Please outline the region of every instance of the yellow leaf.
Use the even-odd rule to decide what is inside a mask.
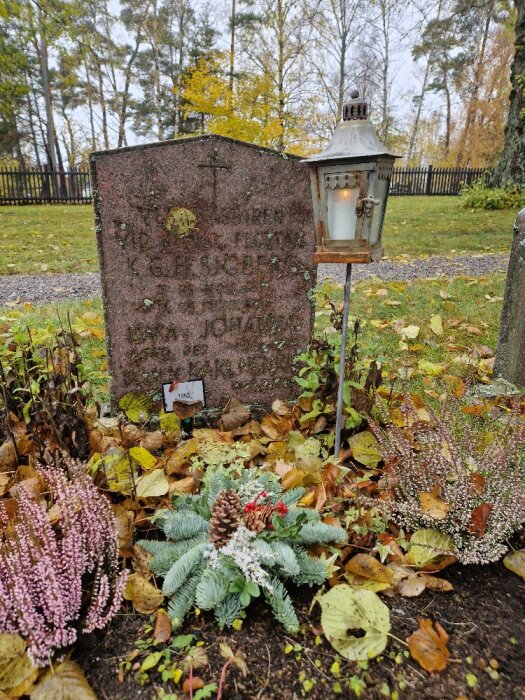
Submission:
[[[293,468],[284,474],[281,481],[281,485],[284,490],[288,490],[295,487],[303,485],[304,479],[307,473],[302,470],[295,468]]]
[[[438,336],[443,336],[443,330],[442,319],[440,315],[432,315],[430,322],[430,327],[433,333]]]
[[[454,542],[451,537],[447,535],[430,528],[416,530],[412,536],[410,542],[410,549],[406,555],[406,559],[409,564],[421,569],[441,570],[455,561],[455,557],[451,556],[449,553],[455,550]]]
[[[69,700],[97,700],[97,697],[86,679],[80,666],[75,661],[65,661],[48,672],[39,683],[31,694],[31,700]]]
[[[415,325],[412,325],[405,327],[400,330],[400,335],[405,339],[414,339],[418,337],[420,331],[420,327]]]
[[[2,633],[0,636],[0,693],[5,693],[9,697],[16,697],[24,694],[29,691],[38,675],[38,669],[33,666],[27,654],[25,641],[18,634]]]
[[[373,434],[368,431],[364,431],[352,436],[349,440],[349,444],[353,457],[362,465],[375,468],[382,459],[382,455],[379,449],[379,443]]]
[[[436,520],[441,520],[446,518],[451,508],[451,506],[433,492],[420,492],[419,497],[421,509],[424,514]]]
[[[136,485],[136,494],[137,498],[158,497],[167,494],[169,490],[169,484],[168,479],[163,469],[155,469],[146,473],[137,480]]]
[[[132,447],[129,451],[130,456],[144,469],[148,470],[153,468],[157,462],[157,458],[153,455],[146,449],[143,447]]]
[[[506,568],[525,579],[525,549],[512,552],[508,554],[504,557],[503,562]]]
[[[132,602],[134,609],[141,614],[150,614],[156,611],[161,605],[164,599],[162,592],[138,573],[134,573],[128,576],[124,593],[124,598]]]
[[[435,363],[422,359],[418,361],[418,368],[421,373],[428,376],[440,376],[443,372],[443,368],[441,364]]]
[[[169,457],[166,466],[167,475],[177,474],[186,472],[185,468],[190,461],[190,457],[198,453],[199,449],[199,444],[196,438],[192,438],[181,443],[173,453]]]
[[[393,574],[388,568],[371,555],[364,553],[359,553],[350,559],[344,567],[346,571],[360,577],[370,579],[382,583],[391,584]]]

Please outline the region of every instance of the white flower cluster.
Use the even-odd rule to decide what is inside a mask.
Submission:
[[[250,530],[241,524],[234,533],[228,543],[215,553],[231,557],[235,563],[241,570],[246,580],[256,583],[270,592],[272,592],[272,587],[269,580],[269,575],[262,567],[259,561],[259,554],[254,546],[254,540],[256,533]],[[208,557],[212,566],[213,566],[214,557],[212,555]]]

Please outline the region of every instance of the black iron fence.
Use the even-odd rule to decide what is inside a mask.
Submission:
[[[0,205],[13,205],[63,203],[91,203],[92,199],[89,170],[85,169],[66,171],[51,171],[44,167],[23,171],[16,171],[5,168],[0,168]]]
[[[392,176],[389,195],[459,195],[463,184],[469,185],[479,180],[488,181],[491,171],[483,168],[435,168],[431,165],[426,167],[412,168],[395,168]]]
[[[44,168],[22,171],[0,168],[0,205],[16,205],[54,203],[91,203],[92,197],[89,170],[81,169],[64,172],[54,172]],[[396,168],[393,173],[389,195],[459,195],[462,184],[471,184],[481,179],[487,180],[491,171],[481,168],[435,168],[431,165],[426,167],[414,168]]]

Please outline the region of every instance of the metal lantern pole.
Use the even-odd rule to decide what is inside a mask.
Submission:
[[[341,433],[343,425],[343,402],[346,354],[349,309],[351,286],[351,281],[352,263],[346,263],[346,273],[344,293],[343,318],[340,359],[338,386],[336,422],[335,447],[334,453],[336,460],[339,456],[341,441]]]

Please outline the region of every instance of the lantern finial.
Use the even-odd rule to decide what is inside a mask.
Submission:
[[[366,120],[368,117],[368,104],[366,100],[359,100],[359,92],[357,89],[353,89],[350,94],[350,101],[343,106],[343,121],[360,120]]]

